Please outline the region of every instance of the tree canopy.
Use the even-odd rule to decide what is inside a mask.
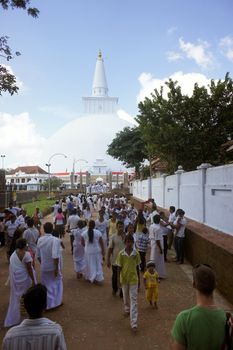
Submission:
[[[0,65],[0,97],[3,92],[7,92],[11,94],[17,93],[19,89],[16,83],[16,78],[5,65]],[[30,7],[31,0],[0,0],[0,5],[4,10],[8,10],[9,8],[14,9],[22,9],[26,11],[31,16],[35,18],[39,16],[39,10],[34,7]],[[0,39],[0,57],[7,61],[11,60],[15,56],[19,56],[20,52],[16,51],[14,54],[8,44],[8,37],[3,35]]]
[[[163,89],[155,90],[150,99],[146,98],[143,102],[139,103],[139,114],[136,119],[139,124],[139,129],[141,133],[143,141],[150,146],[152,154],[168,162],[170,172],[176,170],[179,165],[183,166],[185,170],[192,170],[202,163],[208,162],[214,165],[221,164],[225,159],[225,154],[221,154],[220,149],[222,144],[228,140],[233,138],[233,82],[228,73],[224,80],[216,82],[212,79],[208,88],[199,86],[195,84],[192,96],[182,95],[181,88],[174,80],[169,80],[166,84],[169,90],[167,98],[163,97]]]
[[[136,127],[132,128],[126,126],[124,129],[116,134],[116,136],[108,147],[107,152],[110,155],[114,158],[122,162],[127,167],[135,167],[137,172],[142,162],[147,158],[145,148],[145,144],[142,139],[140,130]]]

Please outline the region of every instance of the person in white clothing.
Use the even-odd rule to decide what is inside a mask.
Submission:
[[[84,223],[82,220],[79,220],[76,229],[73,229],[73,234],[74,238],[73,245],[73,253],[74,269],[77,275],[78,280],[80,278],[81,278],[85,268],[85,253],[84,248],[81,242],[81,239],[83,230],[85,230]]]
[[[67,223],[67,232],[69,233],[70,237],[71,252],[73,255],[73,242],[74,238],[73,233],[73,229],[76,229],[77,227],[78,222],[80,219],[79,215],[77,214],[77,210],[75,209],[74,208],[68,218]]]
[[[90,219],[88,228],[82,234],[81,240],[82,244],[85,248],[85,263],[86,265],[84,275],[85,279],[90,281],[91,283],[95,282],[96,283],[101,283],[104,279],[103,272],[102,263],[105,253],[104,249],[104,245],[101,232],[95,229],[95,221],[91,220]]]
[[[173,225],[176,219],[175,211],[175,207],[174,206],[170,206],[169,209],[169,216],[168,221],[170,225],[168,226],[169,230],[168,235],[168,249],[171,249],[174,237],[173,229],[172,227],[172,223]]]
[[[47,309],[55,308],[56,307],[62,305],[63,291],[63,283],[61,266],[62,262],[61,255],[61,247],[60,240],[52,235],[53,229],[52,223],[48,222],[43,225],[45,234],[39,238],[37,245],[37,250],[36,254],[37,258],[41,264],[41,282],[46,286],[47,290]]]
[[[153,218],[154,224],[151,225],[149,229],[149,236],[151,243],[151,253],[150,260],[154,262],[156,267],[156,269],[161,279],[162,278],[166,278],[166,271],[164,258],[163,245],[163,237],[160,222],[161,219],[159,215],[155,215]]]
[[[24,320],[21,324],[10,329],[6,334],[3,340],[2,349],[5,350],[13,350],[11,349],[20,350],[35,350],[33,349],[42,350],[67,350],[66,344],[61,326],[47,318],[43,317],[43,313],[47,305],[47,291],[46,287],[40,284],[37,284],[27,290],[23,297],[24,306],[30,318]]]
[[[34,260],[36,252],[37,247],[37,243],[39,236],[39,232],[34,226],[34,222],[33,218],[29,218],[27,221],[28,230],[27,228],[23,233],[23,238],[25,238],[27,240],[28,246],[32,255],[33,260]]]
[[[108,243],[108,228],[109,224],[107,220],[104,219],[104,212],[105,211],[101,210],[99,212],[99,217],[95,222],[95,228],[101,232],[105,250],[106,251]]]
[[[174,242],[176,254],[176,262],[180,264],[183,264],[184,262],[184,243],[185,233],[185,229],[187,222],[188,221],[184,218],[185,212],[181,209],[177,209],[176,214],[176,220],[172,226],[175,230],[175,235]]]
[[[19,238],[16,242],[16,249],[10,258],[9,272],[10,278],[10,298],[9,305],[6,317],[4,323],[4,327],[10,327],[17,324],[21,323],[20,304],[20,299],[22,296],[31,285],[36,283],[35,272],[32,267],[32,258],[29,252],[27,252],[27,241],[23,238]]]

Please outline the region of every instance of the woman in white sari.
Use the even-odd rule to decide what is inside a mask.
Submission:
[[[81,243],[85,248],[85,268],[84,275],[85,279],[90,281],[91,283],[95,282],[99,283],[103,281],[104,279],[102,265],[102,261],[105,253],[104,250],[104,246],[101,232],[95,229],[95,223],[93,220],[89,220],[89,228],[82,233]]]
[[[78,280],[80,277],[81,279],[85,266],[85,252],[84,247],[81,242],[82,232],[85,230],[83,221],[79,220],[77,225],[79,226],[77,228],[72,230],[72,233],[74,237],[73,246],[73,253],[74,269],[77,275]]]
[[[149,236],[151,244],[151,251],[150,260],[154,262],[155,266],[160,278],[166,278],[166,271],[164,257],[163,250],[164,248],[163,243],[163,239],[162,230],[160,224],[160,216],[156,214],[155,216],[154,214],[153,221],[154,223],[150,226],[149,231]]]
[[[32,265],[32,258],[30,254],[27,250],[27,241],[23,238],[19,238],[16,242],[16,249],[10,258],[9,274],[10,276],[10,299],[7,314],[4,322],[4,326],[8,327],[19,324],[21,322],[20,307],[20,299],[27,289],[36,283],[35,274]]]

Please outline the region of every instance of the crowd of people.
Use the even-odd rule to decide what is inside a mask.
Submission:
[[[125,316],[129,315],[131,328],[136,333],[138,325],[138,291],[142,280],[145,288],[145,297],[151,308],[158,309],[159,284],[163,279],[167,278],[166,263],[170,261],[167,255],[168,250],[174,247],[176,255],[174,262],[178,264],[184,264],[184,248],[185,228],[187,224],[185,213],[182,209],[170,206],[168,218],[163,211],[159,211],[153,199],[139,211],[124,195],[109,197],[105,195],[78,194],[77,196],[71,195],[56,201],[53,206],[53,222],[45,222],[41,231],[41,223],[42,215],[37,207],[33,217],[27,217],[25,210],[11,204],[0,216],[0,241],[2,246],[6,245],[7,257],[9,264],[10,299],[4,326],[9,327],[17,325],[15,332],[13,327],[7,334],[4,341],[5,349],[10,349],[7,344],[11,344],[14,333],[20,338],[25,332],[25,327],[32,327],[32,322],[24,321],[20,324],[22,317],[22,304],[36,324],[44,327],[48,324],[55,338],[58,336],[61,345],[59,349],[67,349],[61,328],[57,329],[50,320],[42,318],[42,314],[45,309],[51,309],[61,306],[63,298],[62,253],[64,246],[63,239],[66,233],[70,236],[70,246],[76,277],[87,280],[91,283],[102,284],[104,280],[103,263],[112,271],[112,295],[122,297]],[[178,316],[173,329],[172,334],[175,340],[174,349],[219,349],[215,347],[189,347],[196,342],[197,333],[190,331],[189,327],[196,327],[196,323],[202,308],[211,306],[210,310],[219,310],[213,302],[213,291],[215,287],[215,275],[210,267],[200,265],[194,269],[194,287],[197,291],[197,308]],[[31,303],[37,295],[43,299],[37,310],[33,311],[27,301],[29,292]],[[217,318],[216,325],[221,326],[220,335],[225,326],[223,311],[215,314]],[[38,260],[40,267],[41,284],[38,284],[35,268]],[[221,336],[216,336],[213,340],[213,344],[219,344]],[[212,322],[214,313],[208,312],[208,322]],[[202,281],[204,272],[206,281]],[[205,332],[209,337],[209,330]],[[35,332],[35,338],[39,335]],[[34,311],[35,317],[31,316]]]

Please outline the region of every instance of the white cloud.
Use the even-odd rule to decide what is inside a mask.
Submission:
[[[151,93],[156,89],[159,90],[162,85],[164,89],[164,97],[166,98],[167,93],[168,89],[165,83],[170,78],[175,81],[177,81],[179,86],[181,86],[182,93],[191,96],[193,92],[194,85],[196,82],[200,86],[206,86],[210,83],[210,79],[208,79],[205,75],[198,73],[183,73],[182,71],[178,71],[168,77],[161,79],[156,79],[153,75],[149,73],[145,73],[145,72],[140,75],[138,79],[141,86],[139,93],[137,96],[137,103],[144,100],[146,96],[147,97],[151,97]]]
[[[219,45],[221,49],[222,54],[227,57],[230,61],[233,61],[233,38],[229,36],[223,37],[220,41]]]
[[[213,57],[212,53],[208,50],[209,46],[210,46],[208,42],[199,40],[197,45],[196,43],[196,45],[190,42],[186,42],[181,38],[180,37],[179,42],[179,43],[181,51],[185,54],[187,58],[192,59],[201,67],[204,68],[208,68],[212,66],[213,64]]]
[[[130,115],[125,111],[121,109],[119,109],[118,111],[117,109],[117,114],[119,118],[124,120],[134,125],[131,126],[139,125],[138,124],[134,118],[134,117]]]
[[[35,125],[27,112],[25,112],[17,115],[13,115],[5,113],[0,113],[0,145],[1,153],[5,154],[6,158],[5,163],[7,167],[14,167],[20,165],[36,164],[37,160],[40,158],[42,145],[43,145],[45,140],[37,131]]]
[[[168,28],[167,33],[168,35],[172,35],[173,33],[177,31],[177,27],[175,26],[171,26],[173,27]]]
[[[167,55],[168,62],[169,61],[176,61],[182,59],[183,59],[183,57],[181,53],[172,51],[168,51],[166,55]]]

